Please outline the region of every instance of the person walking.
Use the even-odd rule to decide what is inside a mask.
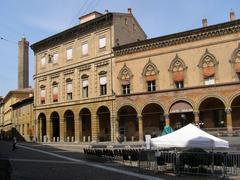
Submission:
[[[14,136],[12,140],[12,150],[13,152],[16,148],[17,140],[15,136]]]

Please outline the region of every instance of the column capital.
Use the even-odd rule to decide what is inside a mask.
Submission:
[[[168,119],[169,118],[169,114],[164,114],[165,119]]]
[[[195,111],[193,112],[194,116],[199,116],[199,111]]]
[[[228,114],[232,112],[232,110],[229,106],[229,108],[225,108],[225,112]]]
[[[142,115],[137,115],[138,120],[139,119],[142,119]]]

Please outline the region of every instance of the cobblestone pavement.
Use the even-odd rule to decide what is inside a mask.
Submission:
[[[57,146],[51,145],[52,146],[30,143],[22,143],[18,144],[18,148],[16,151],[12,151],[10,142],[0,141],[0,154],[1,158],[8,158],[12,166],[12,180],[79,180],[96,180],[134,180],[147,179],[152,180],[157,179],[161,180],[164,179],[168,180],[175,179],[196,179],[194,180],[213,179],[209,177],[186,177],[181,177],[158,175],[146,175],[138,173],[136,170],[124,167],[119,164],[110,162],[98,162],[86,160],[81,148],[82,147],[71,145],[61,145],[63,146],[55,145]]]

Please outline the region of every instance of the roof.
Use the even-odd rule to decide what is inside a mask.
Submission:
[[[34,90],[31,88],[24,88],[26,89],[21,89],[13,90],[9,91],[7,95],[4,97],[3,102],[7,102],[5,101],[13,94],[19,94],[17,93],[22,94],[26,94],[30,93],[28,94],[32,93],[33,95]]]
[[[238,32],[240,32],[240,21],[239,19],[237,20],[231,21],[214,25],[199,28],[187,31],[172,34],[149,39],[119,46],[113,47],[114,53],[117,56],[133,53],[134,53],[151,49],[161,48],[164,47],[176,45],[190,42],[209,38],[214,37],[221,36]]]
[[[34,97],[35,96],[33,96],[23,99],[22,100],[15,103],[11,105],[11,107],[16,108],[26,104],[33,103]]]
[[[74,36],[88,32],[97,28],[102,27],[108,26],[112,24],[112,19],[113,15],[112,13],[108,13],[101,16],[86,22],[73,27],[69,29],[63,31],[47,38],[33,44],[30,47],[35,51],[42,46],[47,44],[50,43],[56,43],[60,41],[65,40]]]

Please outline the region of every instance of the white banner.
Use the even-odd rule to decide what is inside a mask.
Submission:
[[[88,80],[83,80],[82,86],[85,87],[89,86],[88,85]]]

